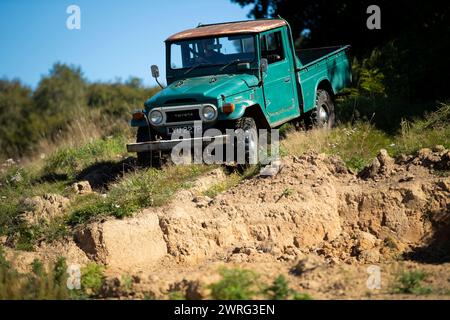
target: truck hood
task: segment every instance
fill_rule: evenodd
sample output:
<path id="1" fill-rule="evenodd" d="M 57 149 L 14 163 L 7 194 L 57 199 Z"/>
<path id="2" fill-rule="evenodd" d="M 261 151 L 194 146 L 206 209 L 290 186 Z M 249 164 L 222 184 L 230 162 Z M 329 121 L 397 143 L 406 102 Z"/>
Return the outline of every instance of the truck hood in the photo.
<path id="1" fill-rule="evenodd" d="M 174 82 L 159 92 L 147 101 L 145 104 L 146 108 L 161 106 L 165 104 L 188 102 L 200 102 L 216 100 L 223 94 L 225 97 L 245 91 L 257 85 L 259 79 L 255 76 L 247 74 L 236 74 L 232 75 L 226 74 L 227 75 L 204 76 L 200 77 L 188 78 Z"/>

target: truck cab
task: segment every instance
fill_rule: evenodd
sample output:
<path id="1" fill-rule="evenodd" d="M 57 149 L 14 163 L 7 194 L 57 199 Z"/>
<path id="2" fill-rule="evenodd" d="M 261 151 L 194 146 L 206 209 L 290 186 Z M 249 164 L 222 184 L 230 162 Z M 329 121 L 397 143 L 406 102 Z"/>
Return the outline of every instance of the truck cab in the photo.
<path id="1" fill-rule="evenodd" d="M 331 126 L 334 122 L 334 106 L 332 102 L 333 96 L 350 82 L 351 77 L 347 46 L 314 49 L 295 51 L 289 23 L 282 19 L 262 19 L 258 20 L 203 25 L 174 34 L 165 40 L 166 50 L 166 74 L 167 86 L 144 103 L 144 109 L 134 112 L 131 125 L 138 128 L 137 143 L 127 145 L 129 151 L 138 153 L 138 158 L 159 150 L 170 149 L 173 144 L 167 142 L 175 130 L 195 131 L 194 123 L 201 123 L 203 132 L 209 128 L 216 128 L 222 131 L 229 128 L 249 127 L 258 128 L 275 128 L 291 120 L 307 116 L 313 122 L 322 126 Z M 154 67 L 154 76 L 158 75 L 158 70 Z"/>

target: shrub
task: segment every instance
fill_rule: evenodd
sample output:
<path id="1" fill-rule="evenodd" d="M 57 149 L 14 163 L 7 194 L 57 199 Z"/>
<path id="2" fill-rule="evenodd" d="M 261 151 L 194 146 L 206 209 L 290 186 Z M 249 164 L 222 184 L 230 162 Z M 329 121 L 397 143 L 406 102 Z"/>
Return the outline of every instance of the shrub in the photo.
<path id="1" fill-rule="evenodd" d="M 64 258 L 59 258 L 48 272 L 39 260 L 34 260 L 31 266 L 33 272 L 28 274 L 22 274 L 13 269 L 3 256 L 3 253 L 0 248 L 0 300 L 5 299 L 34 299 L 38 300 L 55 299 L 66 299 L 70 298 L 70 293 L 66 285 L 67 278 L 65 272 L 67 266 Z"/>
<path id="2" fill-rule="evenodd" d="M 88 263 L 81 271 L 81 288 L 84 292 L 90 296 L 96 296 L 100 294 L 101 289 L 104 282 L 105 278 L 103 273 L 105 268 L 101 265 L 94 263 Z"/>
<path id="3" fill-rule="evenodd" d="M 266 298 L 272 300 L 284 300 L 288 299 L 301 300 L 311 300 L 311 297 L 307 294 L 302 294 L 297 292 L 289 287 L 288 281 L 286 279 L 283 275 L 279 275 L 273 282 L 270 286 L 267 287 L 262 291 Z"/>
<path id="4" fill-rule="evenodd" d="M 415 270 L 417 271 L 407 271 L 402 273 L 398 275 L 395 283 L 392 289 L 393 293 L 411 294 L 418 295 L 423 295 L 430 294 L 433 290 L 429 287 L 424 287 L 422 283 L 428 276 L 427 274 L 421 271 Z"/>
<path id="5" fill-rule="evenodd" d="M 224 269 L 226 268 L 220 270 L 220 274 L 223 278 L 218 282 L 210 285 L 211 293 L 211 298 L 219 300 L 247 300 L 251 299 L 260 292 L 257 274 L 249 270 L 241 269 Z"/>

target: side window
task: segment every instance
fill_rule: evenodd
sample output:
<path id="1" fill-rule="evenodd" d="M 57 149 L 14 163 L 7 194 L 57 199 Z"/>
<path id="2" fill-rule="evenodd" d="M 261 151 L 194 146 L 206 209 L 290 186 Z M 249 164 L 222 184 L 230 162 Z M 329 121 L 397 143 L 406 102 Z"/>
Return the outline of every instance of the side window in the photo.
<path id="1" fill-rule="evenodd" d="M 262 36 L 261 41 L 261 52 L 262 58 L 266 58 L 269 64 L 280 61 L 284 60 L 284 52 L 283 48 L 281 31 L 276 31 Z"/>

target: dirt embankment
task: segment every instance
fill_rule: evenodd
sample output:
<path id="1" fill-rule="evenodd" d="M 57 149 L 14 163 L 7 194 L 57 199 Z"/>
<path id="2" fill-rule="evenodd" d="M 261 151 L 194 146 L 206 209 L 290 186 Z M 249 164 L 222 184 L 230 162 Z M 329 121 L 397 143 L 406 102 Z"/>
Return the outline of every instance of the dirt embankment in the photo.
<path id="1" fill-rule="evenodd" d="M 131 218 L 120 220 L 110 219 L 92 224 L 78 231 L 65 247 L 70 248 L 69 262 L 83 263 L 92 260 L 106 265 L 111 279 L 125 273 L 134 275 L 135 297 L 141 297 L 144 292 L 161 299 L 167 291 L 175 289 L 185 291 L 190 298 L 205 297 L 206 284 L 217 280 L 218 266 L 242 266 L 253 270 L 271 279 L 279 274 L 285 274 L 296 289 L 309 292 L 316 298 L 361 297 L 366 294 L 367 265 L 376 264 L 385 269 L 384 287 L 387 291 L 388 280 L 401 268 L 431 268 L 437 282 L 448 287 L 450 240 L 450 178 L 433 170 L 450 170 L 450 151 L 439 147 L 435 150 L 422 149 L 417 156 L 404 156 L 394 160 L 383 150 L 371 165 L 358 174 L 349 171 L 339 158 L 318 154 L 305 154 L 299 157 L 283 157 L 283 166 L 279 174 L 270 178 L 251 178 L 212 199 L 201 195 L 201 191 L 223 179 L 223 171 L 217 170 L 201 179 L 193 189 L 180 192 L 167 206 L 146 209 Z M 118 286 L 116 279 L 110 283 L 109 292 L 118 295 L 114 288 Z M 49 248 L 40 248 L 37 252 L 47 252 Z M 439 262 L 433 267 L 427 262 Z M 381 290 L 380 297 L 387 292 Z"/>

